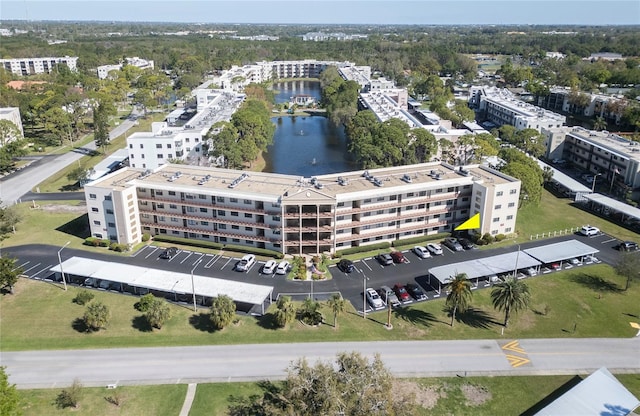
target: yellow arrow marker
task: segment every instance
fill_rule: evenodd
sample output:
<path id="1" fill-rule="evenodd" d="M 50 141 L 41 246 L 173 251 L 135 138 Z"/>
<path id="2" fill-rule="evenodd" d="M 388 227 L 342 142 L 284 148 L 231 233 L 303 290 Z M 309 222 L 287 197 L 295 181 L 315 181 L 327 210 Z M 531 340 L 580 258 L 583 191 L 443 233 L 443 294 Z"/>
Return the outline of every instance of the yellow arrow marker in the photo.
<path id="1" fill-rule="evenodd" d="M 506 355 L 506 357 L 512 367 L 516 368 L 525 364 L 530 363 L 529 359 L 512 355 Z"/>
<path id="2" fill-rule="evenodd" d="M 629 322 L 630 326 L 636 329 L 640 329 L 640 324 L 639 324 L 635 322 Z"/>
<path id="3" fill-rule="evenodd" d="M 455 231 L 474 229 L 476 229 L 480 228 L 480 213 L 478 213 L 457 227 L 456 226 Z"/>
<path id="4" fill-rule="evenodd" d="M 518 343 L 517 339 L 506 344 L 502 347 L 503 350 L 507 350 L 523 354 L 527 354 L 526 353 L 519 345 L 519 341 Z"/>

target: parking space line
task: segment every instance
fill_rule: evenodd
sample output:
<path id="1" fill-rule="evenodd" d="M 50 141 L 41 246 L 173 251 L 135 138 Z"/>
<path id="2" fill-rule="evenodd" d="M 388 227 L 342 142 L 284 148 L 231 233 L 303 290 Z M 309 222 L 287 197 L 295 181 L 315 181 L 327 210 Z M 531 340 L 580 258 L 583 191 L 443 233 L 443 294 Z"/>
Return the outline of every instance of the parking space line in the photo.
<path id="1" fill-rule="evenodd" d="M 41 265 L 41 263 L 38 263 L 36 264 L 28 269 L 27 269 L 23 271 L 23 274 L 28 274 L 26 273 L 33 269 Z"/>
<path id="2" fill-rule="evenodd" d="M 203 257 L 212 257 L 210 260 L 206 261 L 206 262 L 203 267 L 206 269 L 209 268 L 213 267 L 212 266 L 215 262 L 218 255 L 205 254 Z"/>
<path id="3" fill-rule="evenodd" d="M 193 254 L 194 254 L 193 252 L 189 251 L 184 251 L 184 252 L 189 254 L 179 263 L 182 264 Z"/>
<path id="4" fill-rule="evenodd" d="M 606 240 L 601 242 L 601 244 L 604 244 L 617 241 L 617 239 L 615 238 L 611 238 L 613 239 Z"/>
<path id="5" fill-rule="evenodd" d="M 232 258 L 229 258 L 225 264 L 221 267 L 221 270 L 225 268 L 229 263 L 230 261 L 231 263 Z"/>
<path id="6" fill-rule="evenodd" d="M 150 257 L 158 248 L 159 247 L 154 247 L 152 251 L 146 256 L 145 255 L 145 259 Z"/>
<path id="7" fill-rule="evenodd" d="M 30 263 L 30 261 L 26 261 L 28 262 L 25 262 L 12 269 L 12 271 L 14 271 L 20 268 L 22 268 Z"/>
<path id="8" fill-rule="evenodd" d="M 368 259 L 364 259 L 360 262 L 363 263 L 371 272 L 372 270 L 372 268 L 367 264 L 365 260 L 366 260 L 370 259 L 369 260 L 372 258 L 366 258 Z"/>
<path id="9" fill-rule="evenodd" d="M 45 267 L 39 271 L 29 277 L 34 278 L 38 275 L 44 271 L 48 270 L 49 269 L 54 265 L 52 264 Z"/>
<path id="10" fill-rule="evenodd" d="M 149 247 L 151 246 L 145 246 L 143 247 L 134 253 L 133 254 L 132 253 L 130 257 L 135 257 L 137 256 L 144 251 Z"/>
<path id="11" fill-rule="evenodd" d="M 192 253 L 195 254 L 201 254 L 199 258 L 192 263 L 190 264 L 193 266 L 194 266 L 202 260 L 202 258 L 206 255 L 202 253 Z"/>

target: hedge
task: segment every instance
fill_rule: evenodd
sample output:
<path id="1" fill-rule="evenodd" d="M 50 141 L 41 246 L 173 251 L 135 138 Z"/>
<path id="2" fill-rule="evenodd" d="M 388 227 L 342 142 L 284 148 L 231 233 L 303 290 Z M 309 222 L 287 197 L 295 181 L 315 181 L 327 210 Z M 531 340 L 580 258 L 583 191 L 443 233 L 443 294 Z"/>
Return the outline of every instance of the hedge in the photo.
<path id="1" fill-rule="evenodd" d="M 153 240 L 157 242 L 173 243 L 187 246 L 213 249 L 244 253 L 250 253 L 258 255 L 262 255 L 268 257 L 274 257 L 280 259 L 285 256 L 281 253 L 273 250 L 257 248 L 248 246 L 234 245 L 229 245 L 201 240 L 196 240 L 177 237 L 155 235 Z"/>
<path id="2" fill-rule="evenodd" d="M 449 233 L 440 233 L 436 234 L 423 236 L 404 239 L 395 240 L 392 244 L 393 247 L 413 245 L 417 245 L 428 241 L 441 240 L 452 235 Z"/>
<path id="3" fill-rule="evenodd" d="M 101 239 L 94 237 L 90 237 L 86 238 L 83 244 L 86 245 L 97 247 L 109 247 L 111 243 L 110 244 L 110 240 L 106 239 Z"/>
<path id="4" fill-rule="evenodd" d="M 382 242 L 380 243 L 348 248 L 343 250 L 337 251 L 334 256 L 334 257 L 338 258 L 343 256 L 357 253 L 371 251 L 381 249 L 387 249 L 391 247 L 391 244 L 388 242 Z"/>

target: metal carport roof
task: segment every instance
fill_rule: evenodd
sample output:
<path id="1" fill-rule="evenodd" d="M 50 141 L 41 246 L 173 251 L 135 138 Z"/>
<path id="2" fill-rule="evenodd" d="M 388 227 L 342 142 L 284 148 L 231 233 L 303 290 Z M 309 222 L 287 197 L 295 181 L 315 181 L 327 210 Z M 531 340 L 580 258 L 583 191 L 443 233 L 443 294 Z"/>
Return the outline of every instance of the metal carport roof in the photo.
<path id="1" fill-rule="evenodd" d="M 122 283 L 132 286 L 179 294 L 192 293 L 191 274 L 181 273 L 158 269 L 153 269 L 113 262 L 109 262 L 80 257 L 72 257 L 62 263 L 62 269 L 65 274 L 94 278 L 113 282 Z M 214 297 L 225 294 L 237 302 L 259 305 L 269 298 L 273 290 L 272 286 L 259 285 L 204 276 L 194 274 L 193 279 L 196 295 L 201 296 Z M 56 273 L 61 273 L 60 265 L 56 265 L 49 270 Z"/>
<path id="2" fill-rule="evenodd" d="M 550 167 L 553 173 L 552 180 L 558 183 L 572 192 L 578 194 L 588 194 L 592 193 L 592 189 L 586 186 L 555 168 L 539 160 L 537 160 L 539 166 L 544 170 L 545 167 Z"/>
<path id="3" fill-rule="evenodd" d="M 568 416 L 599 415 L 618 415 L 623 416 L 629 414 L 640 405 L 640 401 L 605 368 L 603 367 L 586 378 L 536 414 L 536 416 L 550 416 L 561 415 Z"/>
<path id="4" fill-rule="evenodd" d="M 522 269 L 539 266 L 541 262 L 526 254 L 524 251 L 514 252 L 462 262 L 435 267 L 428 270 L 441 284 L 446 284 L 451 277 L 459 273 L 466 273 L 469 279 L 473 279 L 513 271 L 516 269 Z"/>
<path id="5" fill-rule="evenodd" d="M 551 263 L 568 259 L 590 255 L 597 253 L 599 250 L 592 247 L 577 240 L 575 239 L 528 249 L 524 250 L 525 253 L 545 264 Z"/>
<path id="6" fill-rule="evenodd" d="M 619 212 L 627 216 L 635 218 L 640 220 L 640 209 L 601 194 L 591 194 L 589 195 L 584 195 L 584 198 L 595 203 L 597 203 Z"/>

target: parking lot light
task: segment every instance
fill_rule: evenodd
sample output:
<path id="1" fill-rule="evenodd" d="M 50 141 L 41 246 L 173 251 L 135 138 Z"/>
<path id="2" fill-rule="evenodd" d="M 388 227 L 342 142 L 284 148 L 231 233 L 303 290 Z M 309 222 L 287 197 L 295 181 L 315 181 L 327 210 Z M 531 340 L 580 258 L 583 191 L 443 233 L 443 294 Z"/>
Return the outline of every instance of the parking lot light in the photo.
<path id="1" fill-rule="evenodd" d="M 199 259 L 194 265 L 191 271 L 191 280 L 192 286 L 193 300 L 194 312 L 196 312 L 197 311 L 196 298 L 194 282 L 194 272 L 197 267 L 201 262 L 203 260 Z"/>
<path id="2" fill-rule="evenodd" d="M 592 188 L 592 193 L 596 192 L 595 191 L 595 189 L 597 177 L 602 175 L 602 173 L 598 173 L 593 177 Z"/>
<path id="3" fill-rule="evenodd" d="M 70 241 L 69 241 L 65 243 L 61 249 L 57 251 L 59 263 L 61 275 L 64 287 L 64 290 L 67 291 L 67 287 L 66 280 L 64 273 L 62 264 L 61 259 L 61 251 L 70 244 Z"/>

